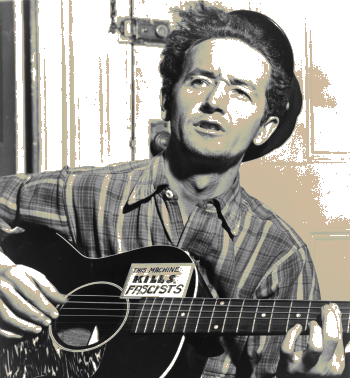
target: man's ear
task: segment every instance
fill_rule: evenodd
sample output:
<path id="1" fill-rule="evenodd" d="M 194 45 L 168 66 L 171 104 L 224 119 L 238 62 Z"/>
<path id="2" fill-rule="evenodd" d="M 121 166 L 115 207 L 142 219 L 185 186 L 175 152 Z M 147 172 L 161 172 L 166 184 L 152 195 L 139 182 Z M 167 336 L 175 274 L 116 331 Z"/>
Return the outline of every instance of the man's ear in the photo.
<path id="1" fill-rule="evenodd" d="M 271 136 L 277 128 L 279 123 L 279 118 L 277 117 L 269 117 L 269 118 L 259 129 L 257 134 L 253 140 L 253 143 L 258 146 L 261 145 L 267 141 Z"/>
<path id="2" fill-rule="evenodd" d="M 170 114 L 169 105 L 169 101 L 165 92 L 164 87 L 163 89 L 162 87 L 160 97 L 161 95 L 161 116 L 162 120 L 166 121 L 170 121 Z"/>

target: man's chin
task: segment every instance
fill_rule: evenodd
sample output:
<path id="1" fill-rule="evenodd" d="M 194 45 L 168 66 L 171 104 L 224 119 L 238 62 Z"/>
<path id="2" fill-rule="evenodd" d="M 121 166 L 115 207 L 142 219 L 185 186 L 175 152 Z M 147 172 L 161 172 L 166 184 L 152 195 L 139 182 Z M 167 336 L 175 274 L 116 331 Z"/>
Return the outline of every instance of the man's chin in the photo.
<path id="1" fill-rule="evenodd" d="M 211 149 L 202 149 L 191 146 L 188 149 L 188 150 L 194 158 L 202 159 L 208 163 L 210 162 L 215 163 L 230 163 L 230 166 L 236 162 L 238 162 L 243 158 L 244 152 L 239 153 L 235 155 L 231 151 L 227 151 Z"/>

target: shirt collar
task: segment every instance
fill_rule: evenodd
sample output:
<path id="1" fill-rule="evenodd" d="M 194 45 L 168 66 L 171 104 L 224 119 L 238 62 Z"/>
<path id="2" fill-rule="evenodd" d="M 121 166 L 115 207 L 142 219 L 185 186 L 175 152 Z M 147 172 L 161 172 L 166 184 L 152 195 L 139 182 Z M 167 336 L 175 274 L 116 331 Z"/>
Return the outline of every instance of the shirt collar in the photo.
<path id="1" fill-rule="evenodd" d="M 150 196 L 154 194 L 160 186 L 169 186 L 169 183 L 165 175 L 164 158 L 163 154 L 160 154 L 150 160 L 148 165 L 145 166 L 141 175 L 136 185 L 130 195 L 127 203 L 131 205 L 143 200 Z"/>
<path id="2" fill-rule="evenodd" d="M 155 193 L 159 187 L 166 187 L 170 185 L 165 175 L 165 168 L 164 155 L 160 154 L 150 160 L 148 165 L 143 168 L 143 171 L 135 187 L 131 193 L 128 200 L 128 204 L 131 205 L 143 200 Z M 219 205 L 221 214 L 230 230 L 233 235 L 237 236 L 240 225 L 240 209 L 242 198 L 240 183 L 240 177 L 239 172 L 231 188 L 219 196 L 215 197 L 212 201 L 216 202 Z M 198 206 L 205 205 L 210 201 L 205 201 Z"/>

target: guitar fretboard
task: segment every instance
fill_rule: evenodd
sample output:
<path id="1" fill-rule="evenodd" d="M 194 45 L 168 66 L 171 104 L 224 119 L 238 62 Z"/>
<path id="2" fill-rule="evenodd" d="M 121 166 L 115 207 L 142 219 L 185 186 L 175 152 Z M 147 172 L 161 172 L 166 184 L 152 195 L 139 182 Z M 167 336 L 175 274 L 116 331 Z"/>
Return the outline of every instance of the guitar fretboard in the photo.
<path id="1" fill-rule="evenodd" d="M 275 335 L 284 334 L 291 328 L 297 324 L 303 325 L 303 333 L 307 333 L 307 324 L 314 319 L 320 322 L 321 306 L 331 303 L 327 301 L 275 300 L 230 299 L 187 298 L 142 298 L 139 303 L 135 312 L 130 332 L 139 333 L 212 333 L 221 334 L 225 333 Z M 350 333 L 350 302 L 337 302 L 342 314 L 343 333 Z"/>

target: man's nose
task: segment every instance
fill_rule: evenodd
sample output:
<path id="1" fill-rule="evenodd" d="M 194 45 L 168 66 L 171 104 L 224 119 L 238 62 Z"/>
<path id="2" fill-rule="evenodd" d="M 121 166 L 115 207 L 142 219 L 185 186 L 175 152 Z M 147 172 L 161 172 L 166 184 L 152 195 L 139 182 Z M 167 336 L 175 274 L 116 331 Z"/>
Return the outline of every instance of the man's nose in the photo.
<path id="1" fill-rule="evenodd" d="M 211 114 L 217 112 L 221 113 L 223 116 L 226 112 L 226 83 L 222 81 L 219 81 L 212 89 L 207 95 L 200 109 L 202 112 Z"/>

